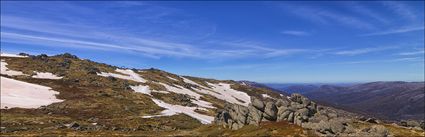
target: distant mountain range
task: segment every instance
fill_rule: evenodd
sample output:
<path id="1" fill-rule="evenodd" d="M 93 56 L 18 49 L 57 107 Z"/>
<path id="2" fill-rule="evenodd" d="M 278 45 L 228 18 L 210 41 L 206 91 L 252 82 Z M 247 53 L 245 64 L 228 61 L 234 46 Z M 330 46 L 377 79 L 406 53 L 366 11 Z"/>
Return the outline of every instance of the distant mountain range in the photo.
<path id="1" fill-rule="evenodd" d="M 423 120 L 425 111 L 424 98 L 424 82 L 408 82 L 397 81 L 393 82 L 374 82 L 361 84 L 347 85 L 326 85 L 302 84 L 292 85 L 282 84 L 280 88 L 276 89 L 291 93 L 300 93 L 312 99 L 313 100 L 339 108 L 343 108 L 351 111 L 364 113 L 372 116 L 390 120 L 412 119 Z M 280 86 L 276 84 L 267 86 L 276 87 Z"/>

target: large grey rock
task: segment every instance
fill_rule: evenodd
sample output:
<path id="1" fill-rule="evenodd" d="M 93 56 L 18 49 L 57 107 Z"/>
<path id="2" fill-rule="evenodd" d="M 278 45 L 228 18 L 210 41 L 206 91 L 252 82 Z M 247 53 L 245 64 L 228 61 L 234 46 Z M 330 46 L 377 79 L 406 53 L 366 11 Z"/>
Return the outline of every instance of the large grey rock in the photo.
<path id="1" fill-rule="evenodd" d="M 287 119 L 289 116 L 290 112 L 291 112 L 293 111 L 288 108 L 289 107 L 284 106 L 280 106 L 278 109 L 277 117 L 277 121 L 286 120 L 287 120 Z"/>
<path id="2" fill-rule="evenodd" d="M 286 106 L 286 107 L 290 105 L 290 100 L 286 98 L 281 98 L 283 99 L 278 99 L 275 104 L 277 107 Z"/>
<path id="3" fill-rule="evenodd" d="M 389 133 L 388 129 L 381 125 L 373 125 L 373 126 L 369 128 L 365 128 L 360 131 L 364 133 L 363 134 L 365 134 L 369 136 L 384 137 L 388 136 L 389 134 Z M 361 134 L 363 133 L 359 133 Z"/>
<path id="4" fill-rule="evenodd" d="M 248 108 L 245 107 L 240 105 L 233 105 L 231 108 L 230 112 L 229 113 L 232 119 L 239 123 L 244 124 L 246 123 L 246 121 L 248 113 Z"/>
<path id="5" fill-rule="evenodd" d="M 290 112 L 289 116 L 288 117 L 288 122 L 289 122 L 293 123 L 294 121 L 294 112 Z"/>
<path id="6" fill-rule="evenodd" d="M 320 121 L 315 128 L 316 128 L 316 130 L 322 133 L 326 133 L 326 131 L 331 131 L 331 127 L 329 122 L 321 121 Z"/>
<path id="7" fill-rule="evenodd" d="M 308 109 L 307 108 L 303 108 L 296 111 L 300 116 L 309 116 L 310 114 Z"/>
<path id="8" fill-rule="evenodd" d="M 342 133 L 344 130 L 345 129 L 344 122 L 342 119 L 333 119 L 329 120 L 329 122 L 330 128 L 332 132 L 333 133 Z"/>
<path id="9" fill-rule="evenodd" d="M 251 100 L 252 106 L 253 106 L 257 109 L 263 112 L 264 112 L 265 105 L 263 101 L 259 100 L 258 98 L 252 97 Z"/>
<path id="10" fill-rule="evenodd" d="M 249 110 L 247 118 L 247 124 L 249 124 L 260 125 L 258 124 L 262 121 L 263 113 L 264 112 L 262 112 L 255 107 L 251 105 L 248 106 L 248 112 Z"/>
<path id="11" fill-rule="evenodd" d="M 267 102 L 267 103 L 264 110 L 264 118 L 270 121 L 276 121 L 277 117 L 277 114 L 278 110 L 276 106 L 273 102 Z"/>
<path id="12" fill-rule="evenodd" d="M 230 122 L 228 121 L 231 119 L 230 115 L 227 110 L 221 110 L 223 111 L 219 111 L 216 116 L 214 120 L 215 123 L 219 125 L 225 125 Z"/>

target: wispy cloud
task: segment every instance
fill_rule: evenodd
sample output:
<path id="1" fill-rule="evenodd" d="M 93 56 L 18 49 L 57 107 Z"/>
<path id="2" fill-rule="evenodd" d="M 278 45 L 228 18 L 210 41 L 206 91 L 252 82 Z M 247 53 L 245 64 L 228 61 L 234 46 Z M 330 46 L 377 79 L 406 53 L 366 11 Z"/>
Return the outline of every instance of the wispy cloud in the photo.
<path id="1" fill-rule="evenodd" d="M 2 40 L 4 42 L 25 44 L 34 45 L 34 44 L 44 46 L 52 46 L 56 47 L 58 46 L 70 48 L 88 49 L 99 50 L 111 51 L 118 52 L 137 52 L 144 55 L 151 57 L 157 58 L 162 55 L 175 56 L 180 56 L 195 57 L 200 55 L 192 50 L 182 49 L 174 49 L 174 50 L 167 48 L 163 48 L 169 45 L 175 45 L 175 43 L 167 43 L 155 41 L 146 41 L 145 45 L 146 44 L 150 44 L 149 46 L 137 45 L 129 45 L 117 44 L 106 42 L 85 40 L 77 39 L 73 39 L 48 36 L 50 37 L 42 36 L 38 36 L 21 34 L 15 33 L 5 32 L 1 32 Z M 151 47 L 155 45 L 157 47 Z M 160 47 L 164 44 L 165 46 Z"/>
<path id="2" fill-rule="evenodd" d="M 265 58 L 279 57 L 305 53 L 311 53 L 319 50 L 306 49 L 296 48 L 272 48 L 263 43 L 255 42 L 247 40 L 237 40 L 235 41 L 210 41 L 207 43 L 212 44 L 219 45 L 223 45 L 229 48 L 233 47 L 235 48 L 234 53 L 230 52 L 230 54 L 244 54 L 253 56 L 257 56 Z M 222 52 L 224 53 L 219 53 L 222 54 L 229 53 L 229 52 Z"/>
<path id="3" fill-rule="evenodd" d="M 259 69 L 264 70 L 277 69 L 281 69 L 286 67 L 288 66 L 283 64 L 269 63 L 262 63 L 258 64 L 244 64 L 226 65 L 215 66 L 209 67 L 205 67 L 201 69 L 208 70 L 243 70 L 248 69 L 246 70 Z"/>
<path id="4" fill-rule="evenodd" d="M 412 20 L 416 20 L 417 18 L 417 16 L 413 10 L 409 7 L 403 3 L 398 1 L 384 1 L 381 3 L 393 11 L 394 13 L 399 15 L 407 19 Z"/>
<path id="5" fill-rule="evenodd" d="M 385 18 L 385 17 L 371 9 L 366 7 L 358 2 L 344 2 L 345 6 L 353 11 L 361 14 L 365 16 L 367 16 L 378 21 L 382 23 L 388 24 L 390 22 L 389 19 Z"/>
<path id="6" fill-rule="evenodd" d="M 368 53 L 382 51 L 396 48 L 398 47 L 377 47 L 373 48 L 369 48 L 355 49 L 350 50 L 338 51 L 333 54 L 340 55 L 347 55 L 351 56 L 355 55 L 364 54 Z"/>
<path id="7" fill-rule="evenodd" d="M 411 55 L 415 55 L 424 54 L 425 52 L 425 50 L 421 49 L 423 50 L 414 51 L 410 52 L 403 52 L 396 54 L 398 55 L 407 56 Z"/>
<path id="8" fill-rule="evenodd" d="M 422 31 L 424 30 L 424 26 L 416 26 L 412 27 L 403 27 L 405 28 L 394 29 L 383 31 L 371 33 L 360 35 L 361 36 L 372 36 L 387 35 L 394 34 L 407 33 L 417 31 Z"/>
<path id="9" fill-rule="evenodd" d="M 352 61 L 344 62 L 334 63 L 337 64 L 362 64 L 379 63 L 385 63 L 402 62 L 415 62 L 422 61 L 423 63 L 424 59 L 423 58 L 417 57 L 413 57 L 411 58 L 399 58 L 383 60 L 370 60 L 356 61 Z"/>
<path id="10" fill-rule="evenodd" d="M 306 36 L 310 35 L 310 33 L 306 31 L 291 30 L 284 30 L 286 31 L 282 31 L 281 33 L 286 35 L 299 36 Z"/>
<path id="11" fill-rule="evenodd" d="M 310 21 L 314 23 L 329 24 L 333 25 L 335 24 L 339 24 L 360 29 L 374 29 L 375 27 L 374 25 L 353 16 L 329 10 L 321 9 L 313 7 L 291 5 L 285 4 L 287 5 L 281 5 L 281 9 L 282 8 L 286 11 L 296 16 Z"/>
<path id="12" fill-rule="evenodd" d="M 159 37 L 152 38 L 141 35 L 132 35 L 132 33 L 127 33 L 115 28 L 110 27 L 106 29 L 102 27 L 70 24 L 46 20 L 41 20 L 4 15 L 3 14 L 1 24 L 2 30 L 1 34 L 2 38 L 2 42 L 25 44 L 33 45 L 61 47 L 109 51 L 114 52 L 129 52 L 138 53 L 153 58 L 160 58 L 165 56 L 199 58 L 203 59 L 255 57 L 267 57 L 265 58 L 284 56 L 306 52 L 306 49 L 283 49 L 269 48 L 265 44 L 257 42 L 243 40 L 239 41 L 216 40 L 206 45 L 201 45 L 204 43 L 193 44 L 189 44 L 182 42 L 175 42 Z M 221 44 L 221 48 L 215 48 L 208 45 Z M 233 46 L 239 48 L 228 48 L 228 46 Z"/>

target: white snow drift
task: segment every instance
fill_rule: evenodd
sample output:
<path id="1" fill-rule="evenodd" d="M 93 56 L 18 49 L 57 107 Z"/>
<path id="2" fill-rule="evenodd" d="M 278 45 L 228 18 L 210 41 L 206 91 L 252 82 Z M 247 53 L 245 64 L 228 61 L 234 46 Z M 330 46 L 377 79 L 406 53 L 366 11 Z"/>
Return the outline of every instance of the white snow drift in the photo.
<path id="1" fill-rule="evenodd" d="M 192 103 L 196 104 L 201 107 L 206 108 L 214 108 L 216 107 L 212 106 L 212 103 L 201 100 L 200 99 L 200 98 L 202 95 L 195 92 L 189 89 L 182 87 L 178 85 L 170 86 L 166 84 L 162 83 L 158 83 L 166 87 L 167 91 L 176 93 L 181 94 L 185 94 L 190 96 L 194 99 L 191 99 Z M 175 86 L 177 87 L 174 87 Z"/>
<path id="2" fill-rule="evenodd" d="M 192 117 L 200 121 L 201 123 L 206 124 L 210 124 L 214 119 L 214 117 L 209 116 L 197 113 L 194 111 L 198 108 L 196 107 L 189 107 L 178 105 L 169 104 L 157 99 L 152 99 L 157 105 L 166 109 L 167 110 L 162 111 L 161 114 L 162 115 L 148 116 L 144 116 L 144 118 L 148 118 L 160 116 L 169 116 L 174 115 L 179 113 L 183 113 Z"/>
<path id="3" fill-rule="evenodd" d="M 262 94 L 262 97 L 265 98 L 273 98 L 267 94 Z"/>
<path id="4" fill-rule="evenodd" d="M 246 93 L 241 91 L 235 90 L 230 87 L 230 84 L 225 83 L 221 83 L 217 84 L 208 83 L 208 84 L 213 87 L 210 89 L 203 89 L 195 90 L 201 93 L 208 94 L 222 100 L 224 100 L 230 103 L 240 104 L 241 105 L 248 106 L 248 105 L 251 101 L 251 100 L 250 96 Z"/>
<path id="5" fill-rule="evenodd" d="M 24 108 L 37 108 L 44 105 L 48 105 L 52 103 L 59 102 L 63 101 L 64 100 L 57 99 L 54 95 L 59 93 L 55 91 L 54 91 L 49 87 L 39 85 L 25 82 L 12 79 L 3 77 L 1 77 L 1 108 L 5 108 L 6 106 L 9 108 L 17 107 Z"/>
<path id="6" fill-rule="evenodd" d="M 144 94 L 152 96 L 151 95 L 151 89 L 150 91 L 149 86 L 137 85 L 139 86 L 131 86 L 129 87 L 135 91 L 135 92 Z"/>
<path id="7" fill-rule="evenodd" d="M 123 79 L 130 80 L 138 82 L 142 82 L 142 83 L 146 82 L 146 80 L 140 77 L 141 76 L 133 71 L 134 70 L 129 69 L 123 70 L 125 69 L 116 69 L 115 71 L 123 74 L 112 73 L 102 72 L 97 74 L 97 75 L 107 77 L 111 76 L 117 78 Z M 124 74 L 126 75 L 121 75 Z"/>
<path id="8" fill-rule="evenodd" d="M 194 85 L 199 85 L 197 83 L 191 80 L 184 77 L 181 77 L 185 83 L 193 84 Z"/>
<path id="9" fill-rule="evenodd" d="M 28 56 L 23 56 L 14 54 L 4 53 L 0 53 L 0 56 L 3 57 L 19 57 L 24 58 L 22 57 L 26 57 Z"/>
<path id="10" fill-rule="evenodd" d="M 19 71 L 9 70 L 7 67 L 8 63 L 3 60 L 1 60 L 0 63 L 0 73 L 3 74 L 11 76 L 24 75 L 26 75 Z"/>
<path id="11" fill-rule="evenodd" d="M 36 72 L 35 71 L 36 75 L 33 75 L 32 78 L 45 79 L 61 79 L 64 77 L 60 77 L 56 75 L 49 72 Z"/>

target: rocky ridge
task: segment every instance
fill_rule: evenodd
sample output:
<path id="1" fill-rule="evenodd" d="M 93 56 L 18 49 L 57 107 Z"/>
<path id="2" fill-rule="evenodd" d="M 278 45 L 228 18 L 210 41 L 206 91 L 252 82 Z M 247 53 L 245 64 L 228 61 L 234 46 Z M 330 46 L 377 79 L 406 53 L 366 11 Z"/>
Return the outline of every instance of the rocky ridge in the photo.
<path id="1" fill-rule="evenodd" d="M 287 98 L 282 97 L 273 101 L 264 101 L 257 98 L 252 98 L 251 104 L 246 107 L 239 105 L 231 104 L 227 104 L 223 110 L 219 111 L 215 118 L 215 123 L 234 130 L 241 128 L 246 125 L 258 125 L 262 122 L 267 121 L 272 121 L 276 122 L 281 121 L 285 121 L 302 127 L 305 129 L 313 131 L 318 135 L 333 136 L 385 136 L 389 135 L 388 129 L 381 125 L 374 125 L 370 127 L 360 128 L 353 126 L 352 122 L 358 122 L 355 115 L 339 111 L 332 108 L 317 105 L 316 103 L 311 101 L 307 98 L 299 94 L 293 94 Z"/>

